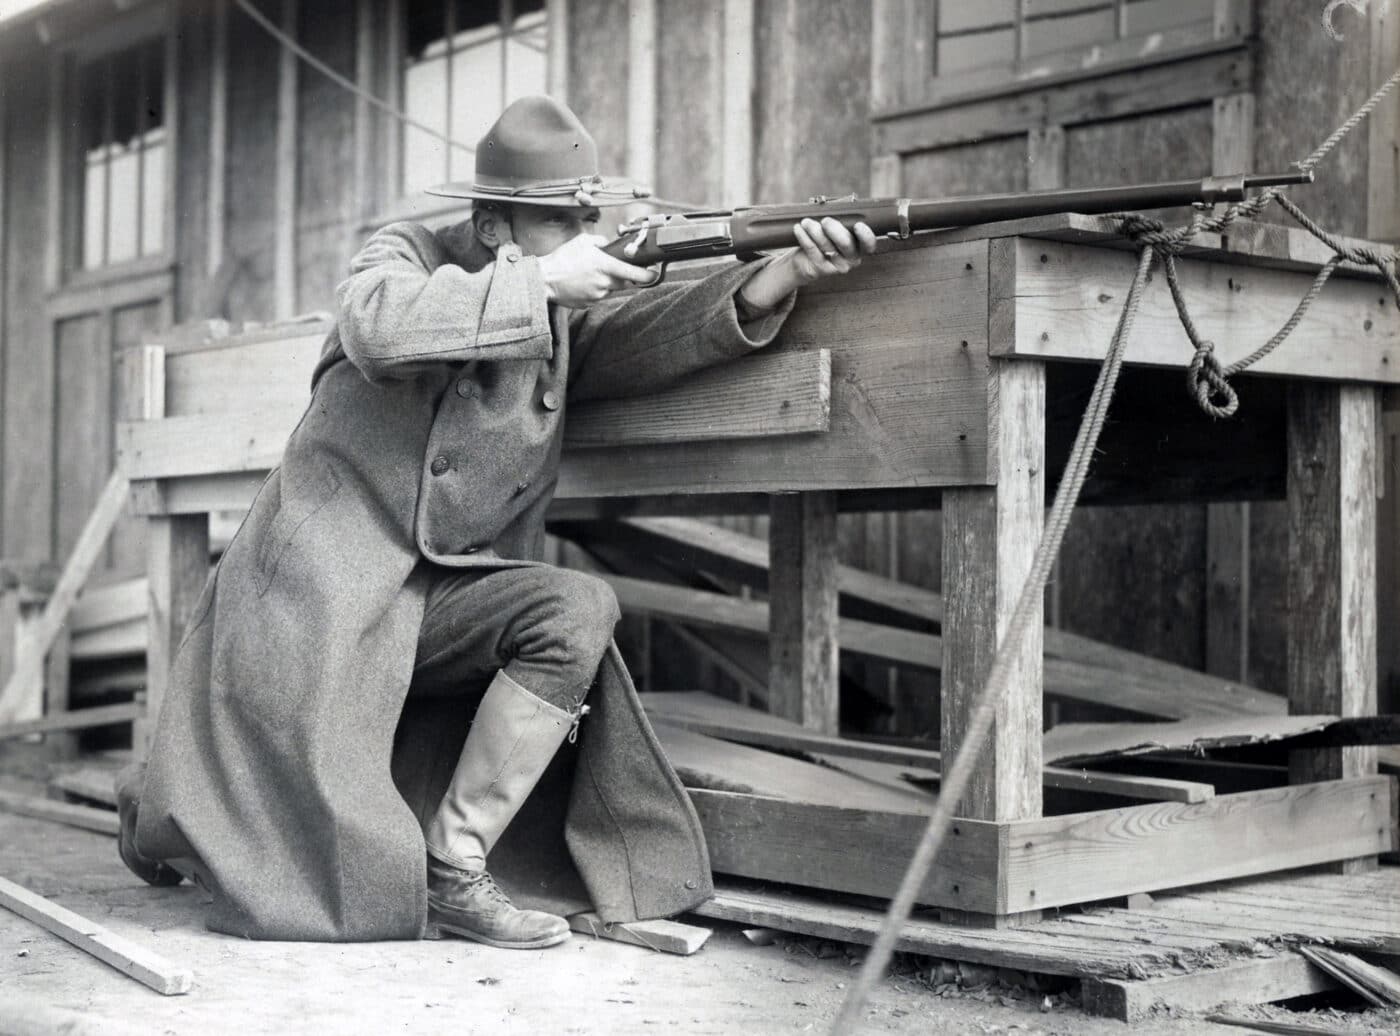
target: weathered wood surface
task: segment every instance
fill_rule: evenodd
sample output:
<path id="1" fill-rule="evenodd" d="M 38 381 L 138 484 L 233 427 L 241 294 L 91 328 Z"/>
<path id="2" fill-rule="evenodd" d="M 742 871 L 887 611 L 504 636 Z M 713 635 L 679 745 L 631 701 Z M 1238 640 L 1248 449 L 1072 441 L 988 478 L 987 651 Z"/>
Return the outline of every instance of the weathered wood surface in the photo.
<path id="1" fill-rule="evenodd" d="M 1202 754 L 1208 749 L 1267 743 L 1325 730 L 1336 717 L 1311 715 L 1266 717 L 1258 716 L 1201 719 L 1186 719 L 1171 723 L 1106 723 L 1060 724 L 1044 734 L 1045 755 L 1048 759 L 1061 762 L 1166 751 Z"/>
<path id="2" fill-rule="evenodd" d="M 939 751 L 859 741 L 815 733 L 769 713 L 736 705 L 702 692 L 643 693 L 642 700 L 652 720 L 713 737 L 766 748 L 809 753 L 840 769 L 856 759 L 889 767 L 881 782 L 908 790 L 912 787 L 902 777 L 911 768 L 920 780 L 938 780 L 943 759 Z M 1046 766 L 1042 771 L 1045 787 L 1097 792 L 1144 800 L 1198 802 L 1213 797 L 1214 791 L 1208 783 Z"/>
<path id="3" fill-rule="evenodd" d="M 1377 704 L 1376 553 L 1376 453 L 1379 406 L 1378 390 L 1372 387 L 1296 384 L 1289 389 L 1288 596 L 1288 686 L 1290 711 L 1354 716 L 1375 714 Z M 1290 756 L 1290 777 L 1296 782 L 1323 780 L 1376 772 L 1376 755 L 1368 748 L 1304 750 Z"/>
<path id="4" fill-rule="evenodd" d="M 1088 360 L 1101 359 L 1115 330 L 1136 260 L 1113 249 L 1017 239 L 1013 293 L 1016 313 L 1014 337 L 991 342 L 993 355 Z M 1388 383 L 1400 382 L 1400 323 L 1380 284 L 1354 278 L 1334 277 L 1317 297 L 1294 333 L 1274 350 L 1251 367 L 1250 371 L 1326 380 L 1354 380 Z M 1203 336 L 1217 343 L 1216 356 L 1224 366 L 1246 356 L 1274 335 L 1312 282 L 1308 275 L 1263 268 L 1247 270 L 1186 256 L 1178 260 L 1179 279 L 1191 313 Z M 1146 287 L 1124 358 L 1129 363 L 1185 367 L 1194 352 L 1160 274 Z"/>
<path id="5" fill-rule="evenodd" d="M 760 353 L 728 365 L 709 369 L 669 390 L 633 399 L 590 402 L 571 408 L 565 426 L 565 449 L 756 438 L 826 432 L 830 425 L 831 361 L 828 350 L 819 349 L 808 352 Z"/>
<path id="6" fill-rule="evenodd" d="M 1138 981 L 1086 978 L 1081 987 L 1083 1008 L 1087 1013 L 1133 1022 L 1147 1017 L 1164 1005 L 1183 1011 L 1201 1011 L 1226 1003 L 1264 1003 L 1323 992 L 1336 988 L 1336 983 L 1321 973 L 1298 953 L 1286 952 L 1261 960 L 1239 960 L 1219 969 Z"/>
<path id="7" fill-rule="evenodd" d="M 839 728 L 839 637 L 836 504 L 834 493 L 812 492 L 773 497 L 770 508 L 769 653 L 768 710 L 813 730 L 835 735 Z"/>
<path id="8" fill-rule="evenodd" d="M 100 809 L 51 800 L 40 797 L 20 794 L 0 790 L 0 809 L 15 814 L 46 820 L 114 836 L 119 832 L 119 821 L 116 813 L 107 809 Z"/>
<path id="9" fill-rule="evenodd" d="M 607 450 L 572 450 L 565 456 L 558 492 L 561 499 L 632 494 L 766 492 L 854 487 L 915 487 L 983 482 L 986 477 L 986 383 L 975 357 L 986 353 L 986 243 L 970 242 L 941 250 L 905 249 L 870 259 L 846 277 L 807 290 L 770 351 L 830 349 L 832 365 L 831 426 L 825 435 L 742 442 L 642 447 L 631 451 L 624 469 Z"/>
<path id="10" fill-rule="evenodd" d="M 1394 784 L 1388 778 L 1355 778 L 1223 796 L 1198 804 L 1165 803 L 1012 823 L 1003 865 L 1006 880 L 1002 910 L 1013 911 L 1079 902 L 1348 859 L 1389 851 L 1396 839 L 1393 815 Z"/>
<path id="11" fill-rule="evenodd" d="M 997 655 L 1005 649 L 1006 634 L 1031 568 L 1043 528 L 1045 491 L 1044 456 L 1045 372 L 1042 364 L 992 360 L 987 374 L 993 486 L 947 490 L 943 500 L 943 563 L 945 594 L 941 680 L 941 743 L 950 754 L 959 750 L 977 712 Z M 1010 650 L 1000 697 L 993 705 L 992 723 L 956 809 L 958 816 L 997 821 L 1039 816 L 1042 810 L 1041 775 L 1042 704 L 1045 681 L 1042 646 L 1043 596 L 1037 595 L 1025 635 Z M 989 257 L 989 334 L 998 337 L 1002 283 L 1010 256 L 1004 242 L 995 242 Z"/>
<path id="12" fill-rule="evenodd" d="M 81 729 L 123 723 L 143 718 L 147 711 L 143 704 L 131 703 L 78 709 L 33 720 L 7 724 L 0 726 L 0 741 L 29 734 Z"/>
<path id="13" fill-rule="evenodd" d="M 188 992 L 192 984 L 191 972 L 168 961 L 154 953 L 7 879 L 0 878 L 0 904 L 125 974 L 164 995 L 176 995 Z"/>
<path id="14" fill-rule="evenodd" d="M 634 945 L 656 951 L 688 956 L 698 951 L 713 933 L 710 929 L 666 919 L 648 920 L 629 923 L 617 922 L 611 923 L 603 922 L 594 911 L 571 915 L 568 919 L 572 931 L 598 938 Z"/>

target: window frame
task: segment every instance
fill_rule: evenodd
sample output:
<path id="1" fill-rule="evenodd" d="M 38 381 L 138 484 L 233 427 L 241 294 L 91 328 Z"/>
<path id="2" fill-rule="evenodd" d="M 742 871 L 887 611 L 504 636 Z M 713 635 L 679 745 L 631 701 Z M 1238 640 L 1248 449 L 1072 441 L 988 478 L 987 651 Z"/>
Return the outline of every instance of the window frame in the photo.
<path id="1" fill-rule="evenodd" d="M 937 5 L 941 0 L 883 0 L 878 9 L 872 57 L 872 117 L 878 121 L 919 112 L 933 112 L 1075 84 L 1085 80 L 1130 73 L 1155 65 L 1242 45 L 1252 32 L 1254 0 L 1215 0 L 1212 19 L 1173 28 L 1021 59 L 1014 63 L 939 76 L 935 67 Z M 1016 32 L 1020 33 L 1027 0 L 1014 0 Z"/>
<path id="2" fill-rule="evenodd" d="M 404 138 L 407 127 L 389 114 L 381 114 L 378 131 L 366 134 L 362 147 L 375 148 L 377 143 L 379 171 L 367 205 L 370 214 L 358 228 L 362 233 L 398 220 L 408 219 L 438 225 L 459 221 L 470 212 L 471 201 L 433 197 L 420 190 L 403 191 Z M 380 25 L 380 52 L 373 69 L 363 70 L 360 84 L 383 98 L 394 109 L 404 111 L 404 79 L 407 68 L 404 4 L 412 0 L 388 0 L 382 6 L 384 20 Z M 563 96 L 563 84 L 556 81 L 562 68 L 566 68 L 566 59 L 559 51 L 567 44 L 563 38 L 566 20 L 557 0 L 545 0 L 542 11 L 547 38 L 545 91 L 554 96 Z M 504 1 L 507 14 L 511 13 L 509 0 Z"/>
<path id="3" fill-rule="evenodd" d="M 52 284 L 54 292 L 78 291 L 115 281 L 144 278 L 161 273 L 173 273 L 176 245 L 174 209 L 177 185 L 178 57 L 173 5 L 162 2 L 143 7 L 127 16 L 70 39 L 56 42 L 52 59 L 52 88 L 56 126 L 51 127 L 51 161 L 58 192 L 53 214 Z M 79 67 L 152 38 L 160 38 L 163 81 L 164 181 L 161 194 L 162 222 L 159 247 L 150 253 L 88 269 L 81 265 L 84 206 L 82 194 L 85 157 L 81 151 Z M 70 113 L 80 118 L 60 118 Z"/>

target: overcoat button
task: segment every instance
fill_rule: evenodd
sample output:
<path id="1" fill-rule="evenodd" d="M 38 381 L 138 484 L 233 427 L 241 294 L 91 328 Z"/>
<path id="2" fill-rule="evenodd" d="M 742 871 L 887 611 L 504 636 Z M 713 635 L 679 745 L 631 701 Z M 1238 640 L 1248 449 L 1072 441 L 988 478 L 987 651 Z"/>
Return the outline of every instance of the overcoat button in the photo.
<path id="1" fill-rule="evenodd" d="M 693 879 L 687 879 L 684 883 L 686 888 L 690 890 L 693 890 L 697 888 L 697 882 Z"/>
<path id="2" fill-rule="evenodd" d="M 560 406 L 560 399 L 558 394 L 551 390 L 544 393 L 541 401 L 543 405 L 547 410 L 554 411 L 558 410 Z"/>
<path id="3" fill-rule="evenodd" d="M 508 262 L 513 263 L 517 262 L 521 256 L 515 253 L 511 253 L 506 256 Z"/>
<path id="4" fill-rule="evenodd" d="M 440 476 L 445 474 L 450 468 L 450 463 L 447 457 L 443 456 L 438 456 L 432 461 L 430 469 L 433 476 Z"/>
<path id="5" fill-rule="evenodd" d="M 463 548 L 463 554 L 472 554 L 478 552 L 480 548 L 476 545 L 469 545 Z"/>
<path id="6" fill-rule="evenodd" d="M 476 389 L 474 383 L 467 378 L 463 378 L 458 381 L 456 385 L 456 391 L 459 396 L 463 398 L 472 398 L 476 393 Z"/>
<path id="7" fill-rule="evenodd" d="M 529 488 L 531 484 L 529 480 L 521 480 L 515 488 L 516 495 L 522 494 Z"/>

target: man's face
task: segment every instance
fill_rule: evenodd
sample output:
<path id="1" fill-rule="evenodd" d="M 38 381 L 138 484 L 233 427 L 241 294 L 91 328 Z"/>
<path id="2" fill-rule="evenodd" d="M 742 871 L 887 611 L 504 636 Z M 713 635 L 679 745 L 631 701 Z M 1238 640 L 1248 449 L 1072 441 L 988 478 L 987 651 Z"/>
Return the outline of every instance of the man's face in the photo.
<path id="1" fill-rule="evenodd" d="M 551 207 L 532 205 L 513 205 L 511 211 L 511 234 L 525 256 L 544 256 L 582 233 L 595 233 L 600 216 L 599 210 L 594 207 Z"/>

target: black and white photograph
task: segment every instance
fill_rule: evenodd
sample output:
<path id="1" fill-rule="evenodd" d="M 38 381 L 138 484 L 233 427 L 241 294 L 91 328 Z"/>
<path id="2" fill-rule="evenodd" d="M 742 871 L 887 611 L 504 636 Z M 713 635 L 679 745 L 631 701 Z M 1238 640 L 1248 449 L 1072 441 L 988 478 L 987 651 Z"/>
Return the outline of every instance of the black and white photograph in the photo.
<path id="1" fill-rule="evenodd" d="M 1400 0 L 0 0 L 0 1036 L 216 1036 L 220 1034 L 968 1034 L 972 1036 L 1383 1036 L 1400 1032 Z"/>

